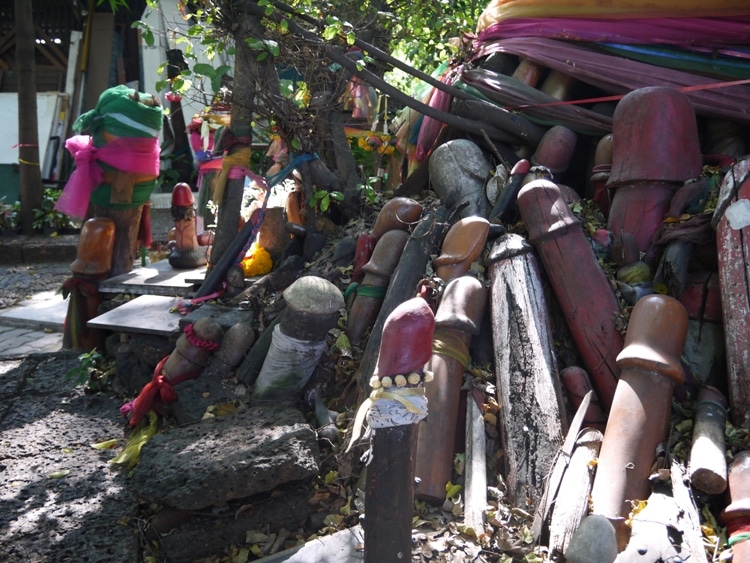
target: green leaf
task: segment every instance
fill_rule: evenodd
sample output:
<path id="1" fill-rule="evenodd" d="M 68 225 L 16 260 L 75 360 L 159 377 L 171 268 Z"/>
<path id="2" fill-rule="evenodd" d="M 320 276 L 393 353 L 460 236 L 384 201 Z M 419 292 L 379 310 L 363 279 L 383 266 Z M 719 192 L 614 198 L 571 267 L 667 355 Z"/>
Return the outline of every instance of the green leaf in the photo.
<path id="1" fill-rule="evenodd" d="M 154 36 L 152 30 L 149 28 L 145 28 L 142 33 L 142 36 L 145 42 L 148 47 L 153 47 L 155 42 L 154 41 Z"/>
<path id="2" fill-rule="evenodd" d="M 346 40 L 348 45 L 352 45 L 355 43 L 356 37 L 355 32 L 351 31 L 347 33 Z"/>
<path id="3" fill-rule="evenodd" d="M 197 37 L 202 36 L 205 32 L 205 27 L 201 24 L 197 24 L 189 27 L 187 31 L 188 36 L 193 37 Z"/>
<path id="4" fill-rule="evenodd" d="M 204 63 L 198 63 L 193 66 L 193 72 L 196 74 L 201 74 L 209 77 L 213 77 L 216 73 L 216 69 L 211 65 Z"/>
<path id="5" fill-rule="evenodd" d="M 328 195 L 333 199 L 339 201 L 343 201 L 344 197 L 343 193 L 337 191 L 333 191 Z"/>
<path id="6" fill-rule="evenodd" d="M 288 33 L 288 21 L 285 17 L 285 19 L 282 19 L 279 23 L 279 30 L 281 34 L 285 34 Z"/>
<path id="7" fill-rule="evenodd" d="M 320 201 L 320 208 L 321 212 L 326 212 L 328 209 L 330 204 L 330 200 L 328 194 L 326 194 L 324 198 Z"/>
<path id="8" fill-rule="evenodd" d="M 296 138 L 291 141 L 292 148 L 293 148 L 296 150 L 300 150 L 301 148 L 301 141 L 300 143 L 299 139 Z"/>
<path id="9" fill-rule="evenodd" d="M 278 44 L 276 41 L 268 40 L 265 43 L 268 50 L 271 54 L 272 56 L 277 57 L 280 53 L 280 49 Z"/>
<path id="10" fill-rule="evenodd" d="M 169 82 L 165 80 L 160 80 L 155 83 L 155 87 L 154 87 L 157 92 L 159 92 L 167 88 L 169 84 Z"/>
<path id="11" fill-rule="evenodd" d="M 259 62 L 264 60 L 267 58 L 268 58 L 269 53 L 266 51 L 262 51 L 264 52 L 259 53 L 256 59 Z"/>
<path id="12" fill-rule="evenodd" d="M 244 40 L 251 50 L 263 51 L 265 47 L 264 42 L 260 40 L 253 37 L 249 37 Z"/>
<path id="13" fill-rule="evenodd" d="M 214 92 L 218 92 L 221 88 L 222 87 L 222 83 L 223 75 L 215 75 L 211 80 L 211 87 Z"/>
<path id="14" fill-rule="evenodd" d="M 335 342 L 335 346 L 339 349 L 343 350 L 347 350 L 351 348 L 351 344 L 349 339 L 345 332 L 341 332 L 337 338 Z"/>

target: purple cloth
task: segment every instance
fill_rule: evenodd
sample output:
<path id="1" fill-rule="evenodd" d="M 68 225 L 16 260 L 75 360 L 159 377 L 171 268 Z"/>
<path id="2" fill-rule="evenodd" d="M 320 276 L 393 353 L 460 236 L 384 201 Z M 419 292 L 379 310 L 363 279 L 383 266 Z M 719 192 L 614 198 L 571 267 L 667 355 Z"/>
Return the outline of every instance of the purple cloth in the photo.
<path id="1" fill-rule="evenodd" d="M 516 37 L 540 37 L 572 41 L 593 42 L 603 42 L 627 44 L 657 44 L 688 47 L 713 47 L 731 45 L 747 45 L 750 41 L 750 16 L 740 16 L 732 19 L 716 18 L 640 18 L 628 19 L 554 18 L 513 18 L 497 22 L 478 34 L 479 45 L 499 40 Z"/>
<path id="2" fill-rule="evenodd" d="M 643 87 L 658 86 L 679 89 L 685 93 L 698 113 L 706 116 L 736 121 L 740 123 L 750 123 L 750 114 L 747 110 L 750 106 L 750 84 L 727 86 L 716 80 L 687 72 L 661 67 L 602 53 L 571 42 L 535 37 L 502 39 L 483 48 L 487 52 L 505 52 L 525 58 L 544 66 L 572 76 L 581 81 L 611 94 L 620 95 Z"/>

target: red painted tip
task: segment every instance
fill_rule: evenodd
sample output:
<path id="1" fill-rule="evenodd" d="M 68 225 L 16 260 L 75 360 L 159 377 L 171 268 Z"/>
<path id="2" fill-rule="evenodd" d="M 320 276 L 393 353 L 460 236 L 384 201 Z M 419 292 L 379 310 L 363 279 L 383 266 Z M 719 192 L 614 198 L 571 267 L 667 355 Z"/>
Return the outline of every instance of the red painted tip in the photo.
<path id="1" fill-rule="evenodd" d="M 397 306 L 386 319 L 383 330 L 378 359 L 375 369 L 375 375 L 381 377 L 402 374 L 408 374 L 414 371 L 421 371 L 432 355 L 432 342 L 435 322 L 432 310 L 424 299 L 415 297 Z"/>
<path id="2" fill-rule="evenodd" d="M 194 200 L 191 188 L 187 183 L 181 182 L 176 184 L 173 190 L 172 197 L 172 205 L 179 207 L 188 207 L 193 206 Z"/>

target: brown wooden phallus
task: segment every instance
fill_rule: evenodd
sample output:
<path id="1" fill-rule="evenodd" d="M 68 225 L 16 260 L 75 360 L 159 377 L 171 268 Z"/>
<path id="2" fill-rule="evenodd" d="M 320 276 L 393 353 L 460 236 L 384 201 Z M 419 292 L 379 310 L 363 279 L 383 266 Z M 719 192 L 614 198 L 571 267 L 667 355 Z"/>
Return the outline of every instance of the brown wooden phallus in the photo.
<path id="1" fill-rule="evenodd" d="M 352 344 L 358 344 L 366 332 L 372 325 L 377 317 L 392 274 L 399 261 L 409 236 L 407 232 L 399 230 L 392 230 L 384 233 L 378 241 L 368 263 L 364 265 L 362 269 L 365 274 L 361 283 L 357 286 L 356 293 L 348 315 L 346 334 Z"/>
<path id="2" fill-rule="evenodd" d="M 99 329 L 89 328 L 87 322 L 99 315 L 99 306 L 104 299 L 98 290 L 98 282 L 107 278 L 111 268 L 115 231 L 115 223 L 111 218 L 90 218 L 83 224 L 79 240 L 76 258 L 70 268 L 74 276 L 63 284 L 64 297 L 70 296 L 63 334 L 63 348 L 68 349 L 82 350 L 103 349 L 105 332 Z"/>
<path id="3" fill-rule="evenodd" d="M 461 276 L 467 272 L 472 264 L 482 252 L 489 232 L 489 222 L 482 217 L 472 216 L 457 221 L 448 231 L 443 242 L 441 254 L 432 261 L 437 277 L 446 282 Z"/>
<path id="4" fill-rule="evenodd" d="M 487 290 L 478 279 L 468 276 L 463 276 L 453 280 L 447 284 L 436 313 L 432 356 L 425 369 L 434 373 L 434 380 L 425 386 L 430 413 L 419 425 L 416 460 L 416 475 L 419 480 L 416 491 L 418 497 L 440 505 L 445 498 L 445 486 L 452 476 L 455 439 L 458 425 L 460 395 L 464 371 L 470 361 L 469 346 L 473 335 L 478 334 L 487 302 Z"/>
<path id="5" fill-rule="evenodd" d="M 423 208 L 421 204 L 415 200 L 407 197 L 393 197 L 384 204 L 377 217 L 372 229 L 372 235 L 378 239 L 391 230 L 395 230 L 408 231 L 412 224 L 416 222 L 421 215 Z"/>
<path id="6" fill-rule="evenodd" d="M 669 425 L 673 388 L 684 382 L 684 374 L 680 360 L 687 333 L 687 314 L 685 309 L 675 298 L 654 294 L 641 298 L 636 304 L 631 314 L 624 347 L 617 360 L 621 373 L 610 412 L 600 454 L 592 494 L 593 512 L 610 518 L 621 533 L 627 534 L 623 523 L 630 510 L 630 501 L 648 499 L 650 489 L 648 478 L 655 458 L 656 446 L 665 439 Z"/>

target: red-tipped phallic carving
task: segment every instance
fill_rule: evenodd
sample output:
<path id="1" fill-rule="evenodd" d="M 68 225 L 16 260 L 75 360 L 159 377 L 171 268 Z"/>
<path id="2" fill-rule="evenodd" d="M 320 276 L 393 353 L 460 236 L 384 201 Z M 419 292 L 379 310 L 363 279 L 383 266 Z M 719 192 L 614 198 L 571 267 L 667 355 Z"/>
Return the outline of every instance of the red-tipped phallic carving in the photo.
<path id="1" fill-rule="evenodd" d="M 567 205 L 558 186 L 548 180 L 536 180 L 523 187 L 518 196 L 518 203 L 521 215 L 528 228 L 529 239 L 536 248 L 543 264 L 584 363 L 603 408 L 608 411 L 612 403 L 619 371 L 616 361 L 617 354 L 622 350 L 623 339 L 615 323 L 615 316 L 621 310 L 607 278 L 595 257 L 578 220 Z"/>

